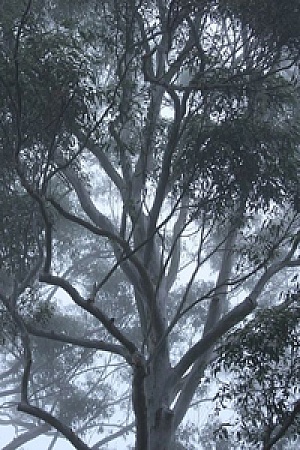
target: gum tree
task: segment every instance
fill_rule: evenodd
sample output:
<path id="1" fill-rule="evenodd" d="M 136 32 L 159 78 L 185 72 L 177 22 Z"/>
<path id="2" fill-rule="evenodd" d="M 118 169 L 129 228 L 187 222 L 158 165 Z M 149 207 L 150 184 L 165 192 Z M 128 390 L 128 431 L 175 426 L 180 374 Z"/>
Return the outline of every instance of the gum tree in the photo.
<path id="1" fill-rule="evenodd" d="M 290 33 L 281 26 L 283 2 L 278 2 L 272 12 L 255 1 L 243 6 L 233 1 L 130 1 L 124 2 L 89 2 L 83 3 L 24 1 L 22 14 L 16 2 L 4 2 L 5 19 L 1 23 L 1 157 L 6 165 L 1 170 L 1 184 L 14 199 L 23 196 L 31 202 L 32 215 L 24 242 L 30 237 L 31 247 L 22 246 L 22 272 L 9 256 L 2 261 L 1 300 L 16 327 L 23 351 L 23 369 L 19 410 L 44 421 L 61 433 L 79 450 L 89 448 L 76 431 L 56 415 L 31 401 L 34 386 L 30 374 L 35 363 L 31 340 L 33 335 L 91 347 L 122 359 L 132 372 L 132 408 L 135 419 L 136 449 L 172 449 L 176 431 L 186 414 L 219 339 L 254 310 L 266 285 L 277 273 L 293 271 L 299 264 L 299 218 L 298 187 L 299 139 L 297 100 L 298 90 L 292 78 L 282 77 L 285 69 L 297 67 L 299 52 L 297 2 L 284 2 Z M 90 338 L 74 339 L 71 332 L 41 330 L 29 324 L 23 311 L 21 299 L 33 285 L 59 287 L 82 314 L 87 312 L 106 333 L 102 339 L 93 328 Z M 87 263 L 79 276 L 68 275 L 66 254 L 74 244 L 72 258 L 79 263 L 83 257 L 80 241 L 73 241 L 67 230 L 70 223 L 93 239 L 93 246 L 110 249 L 109 267 L 105 275 L 94 272 L 89 286 L 82 287 L 80 282 L 90 271 Z M 105 302 L 106 284 L 116 271 L 121 271 L 126 280 L 122 289 L 134 309 L 136 333 L 132 333 L 132 324 L 118 320 L 118 303 L 113 314 L 109 302 Z M 203 325 L 193 319 L 204 311 L 206 315 Z M 65 223 L 65 235 L 60 237 L 57 224 Z M 178 283 L 183 285 L 180 296 L 173 296 Z M 96 253 L 91 264 L 102 264 Z M 9 226 L 4 226 L 3 233 L 9 236 Z M 180 336 L 181 345 L 176 344 L 175 336 Z"/>

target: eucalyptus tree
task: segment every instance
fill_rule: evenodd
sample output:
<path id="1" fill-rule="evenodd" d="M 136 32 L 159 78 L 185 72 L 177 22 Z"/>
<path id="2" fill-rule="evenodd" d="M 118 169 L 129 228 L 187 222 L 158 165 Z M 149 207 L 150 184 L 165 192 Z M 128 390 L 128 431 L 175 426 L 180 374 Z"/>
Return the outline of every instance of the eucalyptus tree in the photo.
<path id="1" fill-rule="evenodd" d="M 26 196 L 33 205 L 35 219 L 27 223 L 33 238 L 32 250 L 27 251 L 25 270 L 19 276 L 12 263 L 5 266 L 1 300 L 15 325 L 23 350 L 23 372 L 18 409 L 51 425 L 80 450 L 89 448 L 82 438 L 59 417 L 31 400 L 35 388 L 30 375 L 35 362 L 32 350 L 32 334 L 90 347 L 119 357 L 132 371 L 132 408 L 135 419 L 136 449 L 173 449 L 175 435 L 186 414 L 219 339 L 254 310 L 267 283 L 280 271 L 289 273 L 299 266 L 299 222 L 298 183 L 299 145 L 298 88 L 281 75 L 283 70 L 299 62 L 299 2 L 279 1 L 269 10 L 270 2 L 201 1 L 158 1 L 62 2 L 37 2 L 30 0 L 23 2 L 23 10 L 14 2 L 4 2 L 5 19 L 1 23 L 2 38 L 0 80 L 2 121 L 0 138 L 2 157 L 11 165 L 12 193 Z M 21 300 L 25 291 L 33 285 L 58 287 L 68 295 L 80 314 L 88 314 L 105 331 L 104 339 L 93 333 L 90 338 L 74 339 L 72 332 L 62 333 L 58 325 L 54 332 L 30 325 L 22 311 Z M 89 288 L 82 288 L 81 282 L 89 270 L 88 263 L 76 277 L 66 273 L 64 250 L 73 246 L 72 258 L 80 263 L 83 258 L 80 241 L 72 241 L 72 234 L 60 239 L 56 226 L 61 221 L 74 226 L 93 237 L 93 246 L 110 249 L 109 266 L 105 276 L 93 271 Z M 118 320 L 118 301 L 114 312 L 105 296 L 107 284 L 116 271 L 122 271 L 125 279 L 122 292 L 134 309 L 136 331 L 132 332 L 132 322 Z M 281 26 L 282 10 L 291 24 L 289 28 Z M 206 313 L 203 325 L 192 319 L 199 313 Z M 180 297 L 172 295 L 178 284 L 183 285 Z M 103 264 L 95 251 L 93 265 Z M 173 344 L 176 333 L 181 337 L 181 345 Z"/>

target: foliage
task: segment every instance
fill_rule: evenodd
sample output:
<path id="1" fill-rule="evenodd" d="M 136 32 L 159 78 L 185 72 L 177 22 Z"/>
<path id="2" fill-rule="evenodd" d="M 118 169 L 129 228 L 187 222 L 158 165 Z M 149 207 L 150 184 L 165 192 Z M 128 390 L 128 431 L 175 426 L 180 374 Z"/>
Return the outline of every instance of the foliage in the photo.
<path id="1" fill-rule="evenodd" d="M 26 6 L 31 4 L 24 2 L 24 10 L 20 12 L 19 5 L 12 3 L 7 9 L 0 26 L 3 42 L 1 49 L 0 78 L 1 106 L 1 149 L 2 157 L 6 164 L 14 165 L 14 159 L 18 153 L 22 161 L 27 161 L 26 168 L 28 179 L 38 190 L 43 190 L 46 182 L 51 176 L 54 155 L 59 149 L 67 158 L 74 154 L 74 132 L 79 124 L 86 120 L 88 110 L 87 105 L 92 94 L 89 84 L 90 69 L 88 59 L 84 54 L 84 41 L 72 30 L 54 23 L 43 9 L 31 8 L 26 12 Z"/>
<path id="2" fill-rule="evenodd" d="M 1 266 L 3 270 L 13 271 L 18 280 L 21 280 L 35 261 L 37 252 L 37 241 L 41 228 L 41 222 L 39 218 L 40 215 L 33 200 L 23 192 L 14 193 L 14 185 L 6 185 L 1 183 L 0 204 L 0 233 L 1 239 L 0 254 Z"/>
<path id="3" fill-rule="evenodd" d="M 284 304 L 258 311 L 253 319 L 244 326 L 230 333 L 219 348 L 213 370 L 217 375 L 224 369 L 228 379 L 223 382 L 217 396 L 217 408 L 221 410 L 229 406 L 234 408 L 238 415 L 237 432 L 238 440 L 266 444 L 283 425 L 299 401 L 299 383 L 300 379 L 299 352 L 300 347 L 299 336 L 299 294 L 291 293 Z M 289 435 L 297 434 L 299 426 L 299 418 L 296 418 L 288 431 Z"/>
<path id="4" fill-rule="evenodd" d="M 257 36 L 268 45 L 279 45 L 285 48 L 293 54 L 298 52 L 300 35 L 299 34 L 299 27 L 300 21 L 299 16 L 300 6 L 299 1 L 288 0 L 287 2 L 269 0 L 262 3 L 258 0 L 245 1 L 227 0 L 220 0 L 221 6 L 229 9 L 234 14 L 244 23 L 248 25 L 252 28 Z"/>
<path id="5" fill-rule="evenodd" d="M 188 124 L 182 139 L 184 150 L 178 161 L 179 175 L 185 181 L 183 174 L 191 174 L 189 182 L 196 196 L 198 190 L 202 192 L 200 201 L 210 209 L 223 210 L 237 201 L 246 202 L 250 208 L 255 209 L 268 206 L 272 200 L 278 203 L 289 200 L 294 201 L 298 184 L 299 168 L 299 156 L 295 151 L 299 143 L 298 114 L 293 114 L 295 122 L 285 119 L 291 111 L 297 108 L 294 95 L 287 84 L 278 78 L 274 78 L 251 88 L 240 98 L 220 93 L 220 98 L 216 95 L 209 109 L 195 115 Z M 204 185 L 207 197 L 202 194 Z M 235 102 L 236 108 L 232 107 Z"/>

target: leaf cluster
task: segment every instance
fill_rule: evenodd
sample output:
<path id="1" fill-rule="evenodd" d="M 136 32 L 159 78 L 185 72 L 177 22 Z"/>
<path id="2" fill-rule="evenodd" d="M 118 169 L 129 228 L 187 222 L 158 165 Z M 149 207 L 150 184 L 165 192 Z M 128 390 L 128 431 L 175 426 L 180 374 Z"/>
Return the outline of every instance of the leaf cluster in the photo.
<path id="1" fill-rule="evenodd" d="M 14 186 L 2 178 L 0 172 L 0 266 L 6 270 L 13 271 L 17 281 L 22 280 L 36 259 L 39 252 L 38 246 L 38 242 L 41 236 L 41 217 L 37 207 L 32 200 L 21 188 L 14 190 Z"/>
<path id="2" fill-rule="evenodd" d="M 263 2 L 259 0 L 220 0 L 219 3 L 221 8 L 241 20 L 244 25 L 248 25 L 253 31 L 254 36 L 259 39 L 263 45 L 268 45 L 272 48 L 284 49 L 292 54 L 297 54 L 299 50 L 300 36 L 300 4 L 299 0 L 267 0 Z"/>
<path id="3" fill-rule="evenodd" d="M 195 197 L 202 196 L 202 201 L 210 201 L 211 208 L 221 210 L 232 205 L 237 200 L 244 201 L 252 209 L 262 208 L 269 205 L 272 200 L 279 204 L 289 199 L 294 203 L 298 182 L 298 175 L 299 159 L 298 148 L 300 137 L 297 115 L 289 89 L 285 82 L 275 78 L 265 90 L 266 94 L 264 99 L 257 95 L 244 95 L 243 102 L 236 97 L 236 108 L 226 105 L 226 97 L 225 92 L 221 97 L 220 110 L 216 109 L 195 115 L 189 123 L 182 139 L 183 151 L 175 170 L 183 186 L 187 178 L 186 173 L 191 174 L 189 183 Z M 278 101 L 284 97 L 286 101 L 279 108 Z M 213 102 L 214 108 L 218 108 L 218 102 Z M 289 123 L 283 118 L 289 116 Z M 205 189 L 207 193 L 207 197 L 202 193 Z"/>
<path id="4" fill-rule="evenodd" d="M 217 395 L 217 408 L 221 409 L 229 405 L 233 405 L 239 417 L 239 433 L 249 442 L 260 442 L 265 438 L 265 434 L 271 435 L 275 428 L 282 425 L 293 409 L 293 405 L 299 395 L 300 367 L 300 349 L 299 332 L 300 310 L 297 300 L 300 294 L 290 293 L 285 304 L 260 311 L 243 327 L 229 334 L 224 342 L 217 350 L 217 358 L 213 367 L 214 374 L 218 374 L 223 370 L 228 374 L 229 378 L 220 389 Z M 297 422 L 291 428 L 291 432 L 296 428 Z"/>
<path id="5" fill-rule="evenodd" d="M 3 152 L 1 156 L 14 165 L 16 153 L 26 165 L 28 176 L 35 183 L 39 184 L 43 173 L 53 161 L 54 154 L 58 150 L 69 157 L 74 145 L 74 133 L 79 123 L 83 123 L 88 114 L 88 101 L 92 93 L 90 85 L 89 57 L 84 53 L 85 41 L 73 30 L 54 23 L 33 7 L 25 16 L 15 4 L 15 8 L 7 8 L 0 23 L 0 34 L 3 40 L 0 50 L 0 96 L 1 134 L 0 147 Z"/>

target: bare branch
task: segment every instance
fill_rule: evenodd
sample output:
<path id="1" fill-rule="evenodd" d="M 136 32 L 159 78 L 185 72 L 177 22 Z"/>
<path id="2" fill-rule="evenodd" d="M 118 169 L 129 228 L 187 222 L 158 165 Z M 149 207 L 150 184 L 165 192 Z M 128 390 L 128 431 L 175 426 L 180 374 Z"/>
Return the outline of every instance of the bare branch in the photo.
<path id="1" fill-rule="evenodd" d="M 29 324 L 26 324 L 26 328 L 31 335 L 65 343 L 91 349 L 98 350 L 111 353 L 120 355 L 128 361 L 130 356 L 123 346 L 107 343 L 103 340 L 95 339 L 78 338 L 59 333 L 52 331 L 45 331 L 41 329 L 38 329 Z"/>
<path id="2" fill-rule="evenodd" d="M 53 427 L 65 436 L 66 439 L 72 443 L 77 450 L 90 450 L 90 448 L 74 433 L 72 429 L 65 425 L 59 420 L 49 413 L 37 407 L 31 405 L 26 402 L 22 401 L 18 406 L 18 411 L 20 411 L 42 420 Z"/>
<path id="3" fill-rule="evenodd" d="M 105 233 L 108 233 L 113 243 L 115 242 L 119 245 L 113 247 L 117 257 L 117 259 L 122 259 L 123 255 L 120 251 L 120 245 L 122 245 L 124 250 L 125 241 L 117 237 L 118 235 L 113 225 L 109 219 L 96 208 L 89 194 L 77 176 L 69 166 L 64 171 L 68 179 L 74 188 L 83 209 L 91 221 Z M 140 282 L 138 274 L 134 268 L 124 260 L 122 267 L 129 280 L 135 287 L 140 288 Z M 126 248 L 128 249 L 128 244 L 126 244 Z"/>
<path id="4" fill-rule="evenodd" d="M 83 299 L 83 298 L 75 288 L 66 280 L 62 278 L 48 274 L 42 274 L 40 277 L 40 281 L 49 284 L 58 286 L 62 288 L 72 299 L 78 306 L 87 311 L 97 318 L 110 333 L 132 354 L 136 352 L 137 350 L 136 346 L 115 326 L 114 322 L 99 309 L 93 302 L 89 302 Z"/>
<path id="5" fill-rule="evenodd" d="M 79 130 L 77 133 L 78 138 L 85 143 L 85 145 L 90 152 L 97 158 L 101 166 L 117 188 L 122 195 L 125 187 L 124 182 L 122 178 L 115 169 L 107 156 L 100 146 L 100 144 L 97 144 L 89 138 L 89 139 Z"/>
<path id="6" fill-rule="evenodd" d="M 177 382 L 180 377 L 184 375 L 184 374 L 195 361 L 210 348 L 229 330 L 241 321 L 254 310 L 257 305 L 257 301 L 248 296 L 245 300 L 234 308 L 221 319 L 219 320 L 217 324 L 194 345 L 190 348 L 178 363 L 173 369 L 171 377 L 173 385 Z"/>
<path id="7" fill-rule="evenodd" d="M 172 157 L 177 145 L 177 140 L 180 130 L 180 122 L 182 115 L 181 103 L 177 95 L 171 92 L 171 95 L 174 102 L 175 112 L 175 116 L 174 121 L 171 127 L 170 134 L 168 141 L 167 147 L 164 153 L 161 172 L 158 180 L 156 192 L 152 207 L 149 216 L 149 221 L 147 233 L 147 239 L 154 235 L 157 224 L 157 221 L 165 198 L 166 192 L 169 182 L 169 177 L 171 169 L 171 165 Z M 148 256 L 153 254 L 153 241 L 149 239 L 145 252 L 145 259 L 146 266 L 147 268 L 152 261 Z"/>
<path id="8" fill-rule="evenodd" d="M 180 212 L 177 220 L 175 224 L 173 229 L 172 244 L 170 252 L 170 257 L 167 259 L 166 263 L 167 265 L 170 259 L 170 264 L 166 279 L 167 293 L 170 290 L 176 279 L 178 270 L 179 268 L 181 252 L 180 243 L 183 231 L 187 224 L 185 223 L 188 210 L 187 199 L 183 196 L 182 204 L 180 208 Z"/>

